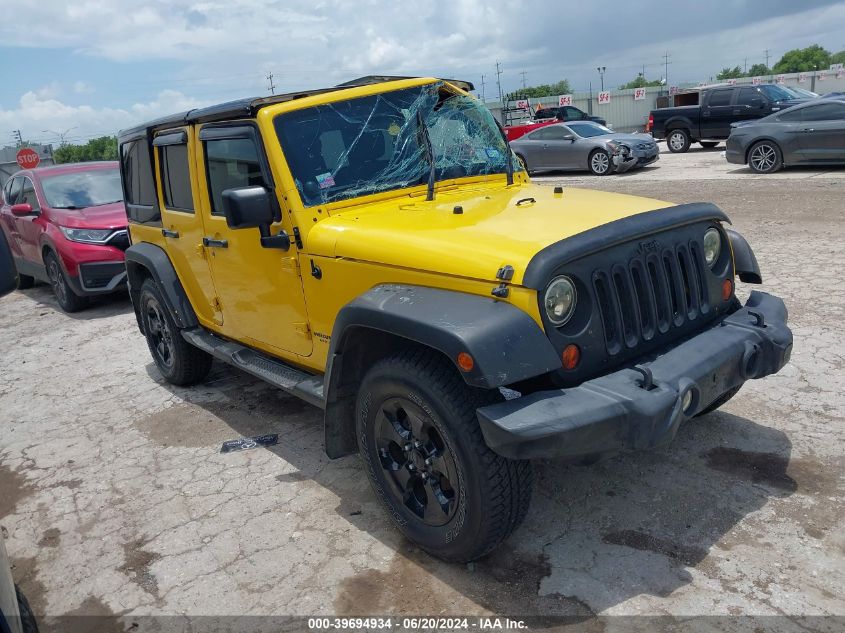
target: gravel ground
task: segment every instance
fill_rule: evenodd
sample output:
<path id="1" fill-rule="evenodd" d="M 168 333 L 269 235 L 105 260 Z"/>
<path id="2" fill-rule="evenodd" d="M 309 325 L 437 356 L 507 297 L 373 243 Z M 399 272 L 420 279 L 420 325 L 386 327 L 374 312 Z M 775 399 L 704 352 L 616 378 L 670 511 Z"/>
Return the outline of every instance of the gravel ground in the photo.
<path id="1" fill-rule="evenodd" d="M 0 299 L 0 522 L 17 578 L 39 614 L 131 615 L 504 614 L 543 616 L 533 623 L 540 628 L 550 615 L 574 615 L 607 628 L 614 619 L 590 620 L 593 615 L 781 615 L 787 629 L 797 615 L 845 615 L 845 505 L 843 499 L 845 417 L 843 236 L 844 172 L 791 171 L 760 179 L 724 162 L 718 150 L 663 156 L 658 166 L 620 177 L 544 175 L 537 182 L 601 188 L 680 202 L 710 200 L 722 206 L 755 249 L 767 289 L 786 299 L 795 336 L 793 360 L 779 375 L 750 383 L 722 410 L 683 426 L 673 444 L 658 450 L 622 456 L 593 466 L 566 466 L 550 461 L 536 463 L 535 499 L 524 525 L 494 556 L 469 566 L 446 565 L 421 554 L 394 531 L 370 490 L 357 457 L 328 461 L 321 447 L 321 414 L 315 409 L 219 363 L 206 384 L 189 390 L 166 385 L 153 365 L 126 297 L 114 297 L 76 315 L 62 314 L 45 285 Z M 279 433 L 278 446 L 221 455 L 221 441 L 265 433 Z"/>

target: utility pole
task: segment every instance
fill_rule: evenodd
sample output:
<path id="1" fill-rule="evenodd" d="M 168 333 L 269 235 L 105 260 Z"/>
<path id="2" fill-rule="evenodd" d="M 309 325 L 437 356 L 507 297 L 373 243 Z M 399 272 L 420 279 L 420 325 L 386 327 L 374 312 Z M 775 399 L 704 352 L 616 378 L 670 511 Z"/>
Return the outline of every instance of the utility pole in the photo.
<path id="1" fill-rule="evenodd" d="M 601 83 L 601 90 L 604 91 L 604 85 L 603 78 L 606 71 L 606 67 L 604 66 L 599 66 L 601 67 L 597 67 L 597 70 L 600 75 Z"/>
<path id="2" fill-rule="evenodd" d="M 502 73 L 499 62 L 497 60 L 496 65 L 497 85 L 498 87 L 499 99 L 501 106 L 502 125 L 507 125 L 507 120 L 505 114 L 505 105 L 502 92 L 501 83 L 500 77 Z"/>
<path id="3" fill-rule="evenodd" d="M 275 86 L 273 80 L 274 74 L 273 76 L 272 70 L 267 77 L 267 78 L 269 82 L 269 91 L 270 91 L 273 96 L 276 93 L 274 92 Z"/>
<path id="4" fill-rule="evenodd" d="M 522 85 L 524 91 L 527 87 L 526 82 L 526 74 L 527 74 L 525 70 L 524 70 L 520 73 L 522 77 Z"/>
<path id="5" fill-rule="evenodd" d="M 668 78 L 668 68 L 670 55 L 668 51 L 663 55 L 664 63 L 664 78 L 665 84 L 668 90 L 669 83 Z"/>
<path id="6" fill-rule="evenodd" d="M 42 130 L 42 133 L 46 133 L 53 134 L 59 137 L 60 141 L 60 146 L 66 145 L 66 137 L 72 129 L 76 129 L 77 126 L 72 126 L 74 127 L 69 128 L 63 132 L 58 132 L 51 130 Z"/>
<path id="7" fill-rule="evenodd" d="M 768 70 L 769 66 L 770 51 L 769 49 L 765 49 L 766 67 Z"/>
<path id="8" fill-rule="evenodd" d="M 21 131 L 19 129 L 17 130 L 13 130 L 13 139 L 16 141 L 16 145 L 19 147 L 23 144 L 22 139 Z"/>
<path id="9" fill-rule="evenodd" d="M 482 102 L 486 102 L 485 87 L 485 79 L 483 73 L 481 76 L 481 96 Z"/>
<path id="10" fill-rule="evenodd" d="M 748 66 L 747 65 L 747 56 L 744 60 L 744 71 L 747 75 Z"/>

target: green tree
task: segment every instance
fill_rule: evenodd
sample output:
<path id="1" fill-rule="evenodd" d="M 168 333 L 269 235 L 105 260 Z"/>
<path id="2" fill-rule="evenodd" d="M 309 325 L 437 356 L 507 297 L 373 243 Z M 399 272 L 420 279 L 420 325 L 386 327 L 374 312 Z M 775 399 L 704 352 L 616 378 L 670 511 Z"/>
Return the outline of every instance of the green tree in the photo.
<path id="1" fill-rule="evenodd" d="M 620 90 L 637 88 L 648 87 L 654 87 L 661 86 L 662 84 L 661 80 L 646 80 L 641 73 L 638 77 L 618 87 Z"/>
<path id="2" fill-rule="evenodd" d="M 86 144 L 81 145 L 63 144 L 53 152 L 53 159 L 58 164 L 63 163 L 97 161 L 106 161 L 117 160 L 118 156 L 118 146 L 116 136 L 104 136 L 89 140 Z"/>
<path id="3" fill-rule="evenodd" d="M 724 68 L 718 73 L 716 78 L 719 80 L 734 79 L 743 77 L 743 73 L 740 66 L 736 66 L 733 68 Z"/>
<path id="4" fill-rule="evenodd" d="M 758 63 L 751 66 L 748 71 L 744 76 L 751 77 L 756 77 L 768 75 L 772 74 L 772 70 L 762 63 Z"/>
<path id="5" fill-rule="evenodd" d="M 831 53 L 817 44 L 801 49 L 794 49 L 786 52 L 773 68 L 774 73 L 791 73 L 827 69 L 831 62 Z"/>
<path id="6" fill-rule="evenodd" d="M 531 99 L 568 94 L 572 91 L 568 80 L 564 79 L 552 84 L 545 84 L 526 88 L 505 95 L 506 101 L 510 101 L 527 98 Z"/>
<path id="7" fill-rule="evenodd" d="M 830 60 L 832 64 L 842 63 L 845 64 L 845 50 L 836 53 L 832 55 Z"/>

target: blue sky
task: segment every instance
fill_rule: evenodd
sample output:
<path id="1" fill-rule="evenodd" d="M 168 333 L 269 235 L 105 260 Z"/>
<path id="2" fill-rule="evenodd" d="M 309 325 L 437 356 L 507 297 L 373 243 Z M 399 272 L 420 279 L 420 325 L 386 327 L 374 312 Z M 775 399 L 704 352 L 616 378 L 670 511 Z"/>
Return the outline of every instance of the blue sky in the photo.
<path id="1" fill-rule="evenodd" d="M 0 148 L 10 141 L 15 128 L 32 141 L 57 142 L 61 134 L 74 143 L 171 112 L 246 96 L 268 94 L 266 75 L 272 71 L 278 92 L 333 84 L 365 74 L 428 74 L 469 79 L 480 88 L 483 74 L 488 98 L 495 96 L 495 63 L 501 61 L 503 91 L 519 87 L 524 69 L 529 85 L 567 78 L 576 90 L 599 84 L 595 66 L 606 66 L 605 84 L 612 87 L 634 78 L 645 64 L 647 78 L 660 78 L 664 75 L 663 52 L 670 52 L 669 83 L 706 81 L 722 67 L 763 62 L 768 48 L 772 64 L 788 49 L 818 43 L 833 51 L 845 50 L 845 2 L 824 0 L 716 0 L 712 2 L 655 0 L 562 3 L 558 0 L 436 0 L 413 3 L 375 1 L 315 0 L 310 4 L 265 0 L 149 0 L 142 5 L 132 0 L 43 0 L 13 3 L 0 23 L 0 60 L 3 70 L 3 87 L 0 91 Z"/>

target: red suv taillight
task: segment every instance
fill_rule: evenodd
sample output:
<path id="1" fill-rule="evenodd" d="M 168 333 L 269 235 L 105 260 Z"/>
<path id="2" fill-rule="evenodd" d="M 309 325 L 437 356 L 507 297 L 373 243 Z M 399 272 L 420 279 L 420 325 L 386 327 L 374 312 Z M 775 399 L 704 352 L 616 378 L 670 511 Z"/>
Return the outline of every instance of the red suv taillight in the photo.
<path id="1" fill-rule="evenodd" d="M 651 132 L 653 128 L 654 119 L 653 118 L 653 114 L 650 113 L 649 116 L 648 121 L 645 132 Z"/>

